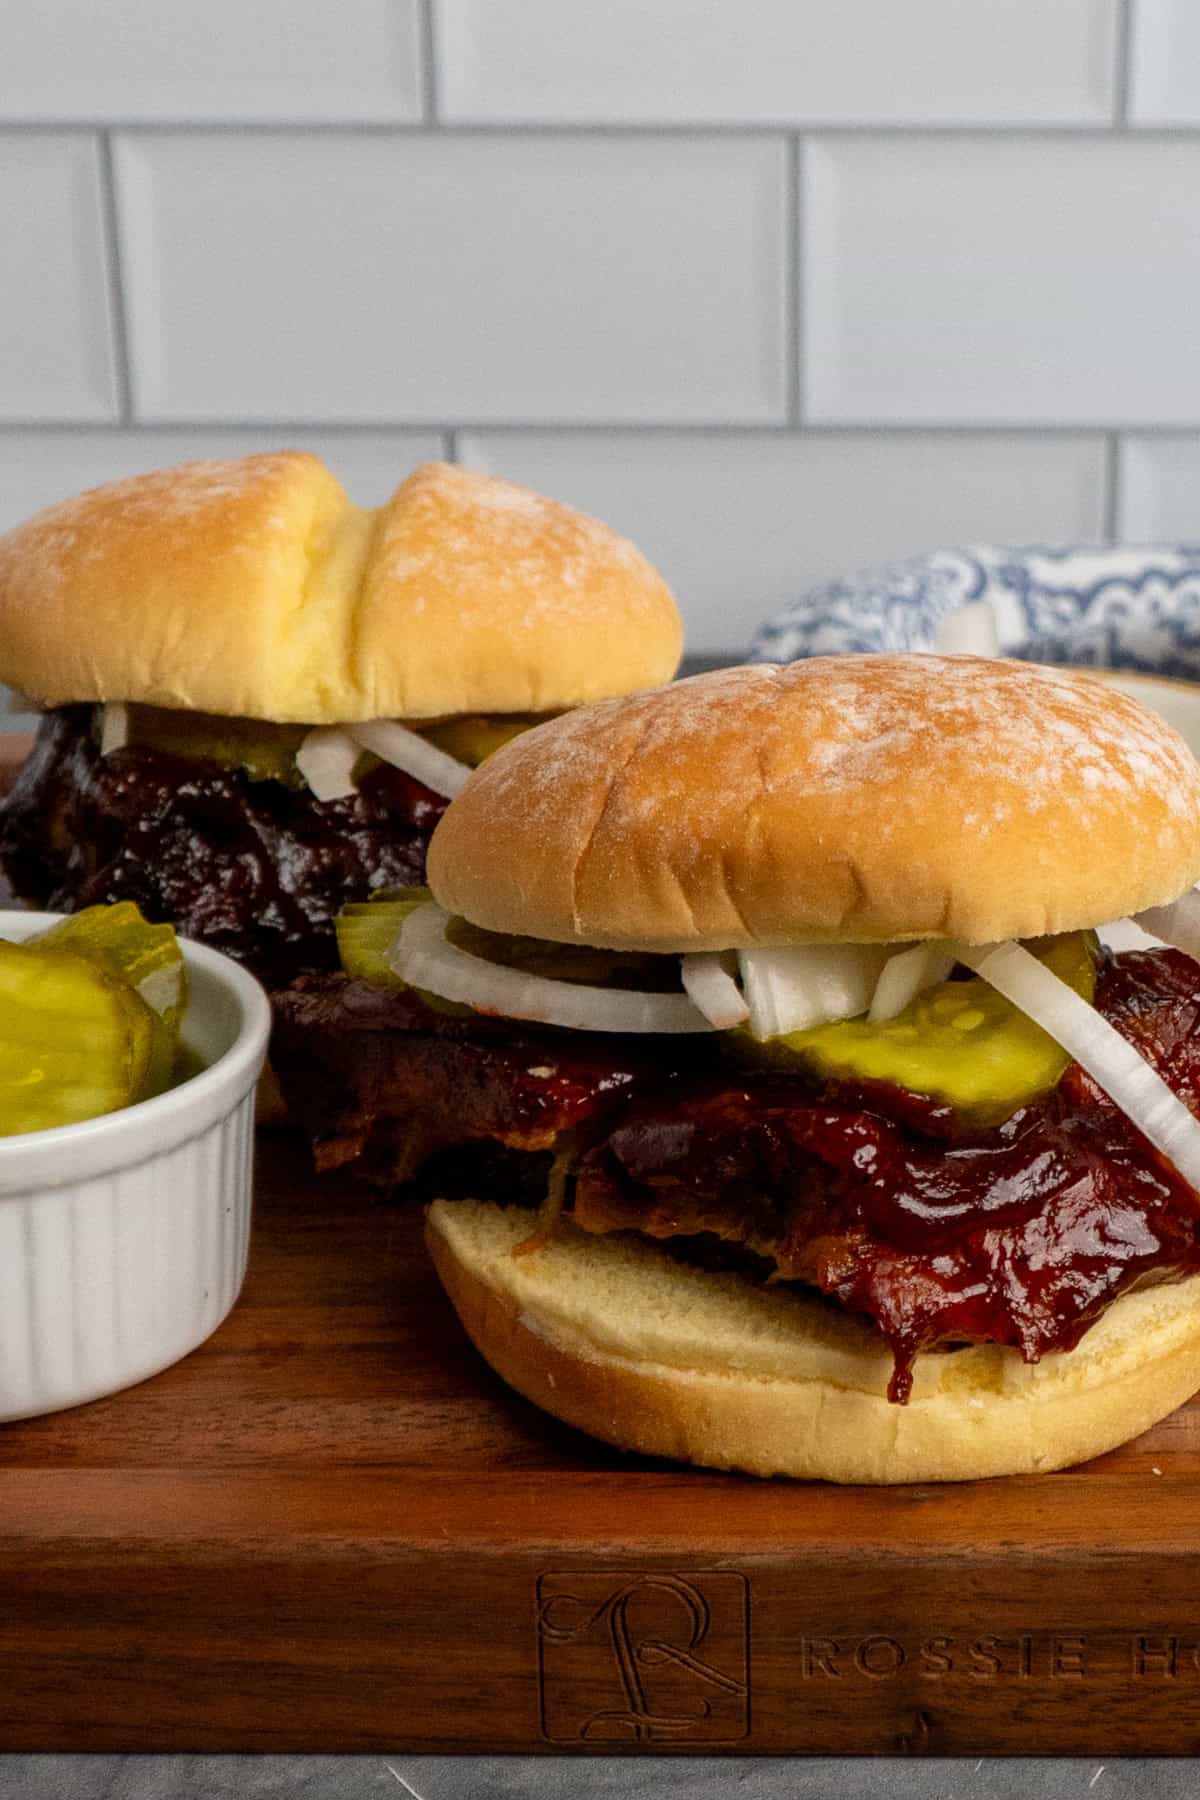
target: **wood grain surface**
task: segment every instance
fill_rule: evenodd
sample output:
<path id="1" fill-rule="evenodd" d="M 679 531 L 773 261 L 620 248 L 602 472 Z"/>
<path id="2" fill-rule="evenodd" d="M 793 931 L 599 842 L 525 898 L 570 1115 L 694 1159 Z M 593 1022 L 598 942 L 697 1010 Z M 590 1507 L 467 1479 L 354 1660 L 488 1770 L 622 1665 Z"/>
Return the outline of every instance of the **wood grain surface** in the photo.
<path id="1" fill-rule="evenodd" d="M 417 1216 L 343 1181 L 314 1182 L 297 1139 L 277 1132 L 260 1142 L 258 1216 L 244 1299 L 210 1343 L 161 1377 L 91 1406 L 0 1429 L 0 1746 L 11 1749 L 529 1750 L 537 1747 L 980 1753 L 1179 1751 L 1200 1748 L 1200 1411 L 1189 1407 L 1134 1445 L 1076 1473 L 952 1488 L 844 1490 L 716 1476 L 622 1457 L 552 1422 L 504 1390 L 471 1351 L 428 1271 Z"/>
<path id="2" fill-rule="evenodd" d="M 417 1215 L 340 1177 L 315 1181 L 297 1134 L 261 1133 L 251 1268 L 241 1303 L 211 1341 L 175 1368 L 110 1400 L 0 1429 L 0 1748 L 11 1750 L 566 1751 L 1096 1754 L 1200 1751 L 1200 1407 L 1187 1407 L 1136 1443 L 1077 1472 L 956 1487 L 850 1490 L 721 1476 L 621 1456 L 549 1420 L 505 1390 L 472 1352 L 429 1271 Z"/>

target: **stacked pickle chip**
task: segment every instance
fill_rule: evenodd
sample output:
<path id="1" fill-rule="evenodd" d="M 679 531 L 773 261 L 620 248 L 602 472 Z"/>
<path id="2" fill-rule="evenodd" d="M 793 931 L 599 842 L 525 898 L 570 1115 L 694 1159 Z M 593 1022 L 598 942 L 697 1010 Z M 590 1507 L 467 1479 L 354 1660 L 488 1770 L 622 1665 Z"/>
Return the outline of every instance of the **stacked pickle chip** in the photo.
<path id="1" fill-rule="evenodd" d="M 175 1077 L 187 987 L 183 954 L 171 925 L 148 925 L 132 902 L 88 908 L 22 943 L 0 942 L 0 1135 L 14 1135 L 78 1122 L 123 1108 L 165 1090 Z"/>

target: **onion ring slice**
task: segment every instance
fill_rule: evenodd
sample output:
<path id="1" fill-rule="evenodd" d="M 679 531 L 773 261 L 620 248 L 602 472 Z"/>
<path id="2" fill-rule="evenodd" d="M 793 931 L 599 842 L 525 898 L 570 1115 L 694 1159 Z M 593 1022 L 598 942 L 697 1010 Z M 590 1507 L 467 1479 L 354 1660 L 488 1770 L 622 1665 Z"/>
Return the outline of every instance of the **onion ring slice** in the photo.
<path id="1" fill-rule="evenodd" d="M 1114 1103 L 1195 1191 L 1200 1191 L 1200 1123 L 1155 1070 L 1125 1038 L 1086 1001 L 1026 949 L 1012 940 L 992 946 L 955 945 L 955 956 L 1030 1017 L 1082 1066 Z"/>
<path id="2" fill-rule="evenodd" d="M 1156 938 L 1200 961 L 1200 891 L 1193 888 L 1169 905 L 1147 909 L 1133 916 L 1133 922 Z"/>
<path id="3" fill-rule="evenodd" d="M 432 791 L 451 799 L 461 790 L 472 771 L 468 765 L 451 756 L 410 729 L 392 720 L 381 719 L 348 725 L 344 729 L 356 744 L 415 778 Z"/>
<path id="4" fill-rule="evenodd" d="M 106 702 L 102 708 L 100 747 L 100 754 L 103 758 L 113 751 L 126 746 L 129 738 L 128 704 L 121 702 Z"/>
<path id="5" fill-rule="evenodd" d="M 892 948 L 883 944 L 808 944 L 784 947 L 758 947 L 737 952 L 752 1034 L 761 1040 L 809 1029 L 825 1023 L 865 1014 Z"/>
<path id="6" fill-rule="evenodd" d="M 683 1034 L 711 1032 L 714 1028 L 685 993 L 647 993 L 566 982 L 493 963 L 447 942 L 444 934 L 451 916 L 432 902 L 415 909 L 406 918 L 388 956 L 393 971 L 407 984 L 474 1007 L 477 1011 L 574 1029 L 627 1034 Z"/>
<path id="7" fill-rule="evenodd" d="M 341 727 L 317 727 L 307 733 L 300 745 L 295 758 L 297 769 L 318 801 L 325 802 L 349 797 L 358 791 L 352 773 L 360 754 L 359 747 Z"/>
<path id="8" fill-rule="evenodd" d="M 682 982 L 686 992 L 699 1010 L 715 1029 L 727 1030 L 745 1022 L 750 1016 L 750 1009 L 736 981 L 726 965 L 725 954 L 718 952 L 701 952 L 684 955 L 682 959 Z"/>
<path id="9" fill-rule="evenodd" d="M 872 998 L 868 1016 L 871 1022 L 885 1022 L 895 1018 L 925 990 L 949 979 L 956 959 L 952 948 L 936 939 L 913 945 L 890 956 L 880 975 Z"/>

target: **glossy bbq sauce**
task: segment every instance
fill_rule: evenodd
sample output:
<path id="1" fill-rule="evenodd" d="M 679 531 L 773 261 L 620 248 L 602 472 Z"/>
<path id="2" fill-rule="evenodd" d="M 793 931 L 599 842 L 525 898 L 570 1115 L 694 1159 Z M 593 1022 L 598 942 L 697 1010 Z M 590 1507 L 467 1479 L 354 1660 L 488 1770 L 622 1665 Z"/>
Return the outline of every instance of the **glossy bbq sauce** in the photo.
<path id="1" fill-rule="evenodd" d="M 251 780 L 246 771 L 134 744 L 101 756 L 91 731 L 92 707 L 74 705 L 44 716 L 34 746 L 0 811 L 0 867 L 20 897 L 59 911 L 129 898 L 152 920 L 171 920 L 184 932 L 242 961 L 273 988 L 304 971 L 337 968 L 333 915 L 347 897 L 365 897 L 371 887 L 420 883 L 429 838 L 447 802 L 398 769 L 381 764 L 364 777 L 355 795 L 327 802 L 274 780 Z"/>
<path id="2" fill-rule="evenodd" d="M 806 1097 L 793 1081 L 765 1080 L 635 1104 L 585 1161 L 577 1183 L 575 1217 L 588 1230 L 633 1229 L 662 1239 L 713 1240 L 768 1259 L 782 1279 L 803 1281 L 876 1322 L 894 1354 L 890 1399 L 908 1400 L 917 1351 L 980 1341 L 1016 1346 L 1027 1361 L 1074 1347 L 1108 1302 L 1138 1282 L 1200 1271 L 1200 1200 L 1080 1069 L 1072 1063 L 1056 1089 L 991 1130 L 975 1133 L 948 1110 L 888 1086 L 830 1089 Z M 1105 956 L 1098 971 L 1097 1009 L 1137 1045 L 1189 1107 L 1200 1115 L 1200 966 L 1175 951 Z"/>

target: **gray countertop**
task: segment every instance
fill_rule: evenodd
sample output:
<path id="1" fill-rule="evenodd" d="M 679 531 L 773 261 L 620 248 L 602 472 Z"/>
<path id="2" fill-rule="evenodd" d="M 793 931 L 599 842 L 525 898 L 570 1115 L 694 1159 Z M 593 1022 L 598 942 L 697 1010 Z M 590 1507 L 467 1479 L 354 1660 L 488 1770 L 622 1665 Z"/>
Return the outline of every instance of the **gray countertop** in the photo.
<path id="1" fill-rule="evenodd" d="M 1102 1761 L 1098 1759 L 948 1760 L 749 1758 L 619 1758 L 599 1759 L 392 1757 L 46 1756 L 0 1756 L 0 1796 L 7 1800 L 360 1800 L 582 1800 L 732 1800 L 973 1800 L 1175 1800 L 1195 1800 L 1200 1793 L 1200 1763 L 1187 1760 Z"/>

